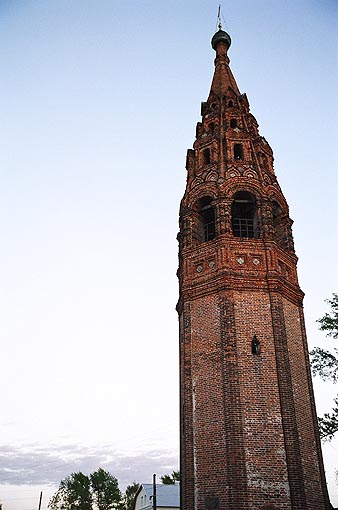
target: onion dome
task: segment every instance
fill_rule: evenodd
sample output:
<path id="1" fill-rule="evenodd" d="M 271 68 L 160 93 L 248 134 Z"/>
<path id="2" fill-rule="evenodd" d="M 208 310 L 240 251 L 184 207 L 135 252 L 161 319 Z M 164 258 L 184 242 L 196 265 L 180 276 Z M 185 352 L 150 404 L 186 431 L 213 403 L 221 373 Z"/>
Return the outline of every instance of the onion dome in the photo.
<path id="1" fill-rule="evenodd" d="M 219 29 L 214 35 L 212 38 L 211 43 L 213 49 L 216 50 L 216 48 L 219 42 L 226 42 L 224 43 L 228 46 L 226 47 L 229 48 L 231 44 L 231 39 L 229 34 L 221 29 Z"/>

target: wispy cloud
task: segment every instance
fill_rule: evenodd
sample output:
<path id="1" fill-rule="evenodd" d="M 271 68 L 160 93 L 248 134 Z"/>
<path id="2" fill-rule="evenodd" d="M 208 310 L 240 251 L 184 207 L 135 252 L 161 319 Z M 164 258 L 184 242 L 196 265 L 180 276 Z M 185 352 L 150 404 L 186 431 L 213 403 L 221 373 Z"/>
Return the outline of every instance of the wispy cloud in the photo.
<path id="1" fill-rule="evenodd" d="M 43 446 L 35 444 L 19 446 L 0 446 L 0 484 L 21 485 L 35 485 L 40 484 L 57 486 L 61 479 L 73 472 L 79 471 L 89 473 L 101 467 L 117 477 L 122 488 L 133 481 L 142 482 L 150 482 L 153 473 L 161 475 L 177 468 L 178 462 L 176 451 L 154 450 L 145 451 L 132 454 L 115 451 L 107 444 L 95 446 L 83 446 L 78 444 L 54 445 Z"/>

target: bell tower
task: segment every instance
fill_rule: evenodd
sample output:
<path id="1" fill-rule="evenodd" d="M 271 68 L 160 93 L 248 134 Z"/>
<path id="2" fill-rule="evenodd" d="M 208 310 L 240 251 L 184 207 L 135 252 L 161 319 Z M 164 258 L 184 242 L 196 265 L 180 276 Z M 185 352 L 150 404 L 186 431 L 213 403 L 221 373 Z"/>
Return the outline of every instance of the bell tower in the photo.
<path id="1" fill-rule="evenodd" d="M 179 276 L 180 295 L 177 307 L 180 325 L 180 378 L 181 510 L 326 510 L 331 508 L 327 493 L 310 372 L 302 305 L 303 295 L 298 283 L 291 221 L 287 203 L 276 178 L 272 150 L 265 138 L 259 134 L 258 123 L 250 111 L 247 96 L 240 93 L 229 66 L 228 50 L 231 43 L 230 36 L 220 28 L 212 38 L 211 44 L 216 53 L 214 74 L 208 99 L 201 106 L 202 121 L 197 123 L 195 143 L 186 158 L 187 182 L 180 209 L 179 254 Z"/>

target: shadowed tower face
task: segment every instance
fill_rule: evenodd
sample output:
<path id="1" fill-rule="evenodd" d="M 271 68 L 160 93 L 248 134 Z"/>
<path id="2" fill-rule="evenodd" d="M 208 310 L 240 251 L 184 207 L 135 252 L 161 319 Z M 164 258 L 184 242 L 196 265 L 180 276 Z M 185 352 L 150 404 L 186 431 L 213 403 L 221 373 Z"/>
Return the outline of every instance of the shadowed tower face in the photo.
<path id="1" fill-rule="evenodd" d="M 180 322 L 181 482 L 181 510 L 269 510 L 276 509 L 321 510 L 330 508 L 326 487 L 315 410 L 302 308 L 303 294 L 298 285 L 295 255 L 288 206 L 274 173 L 273 154 L 268 142 L 259 134 L 257 121 L 251 113 L 246 95 L 240 93 L 230 69 L 227 53 L 231 42 L 228 34 L 220 29 L 213 37 L 212 44 L 216 54 L 214 75 L 208 99 L 201 106 L 202 121 L 197 124 L 194 148 L 187 151 L 187 185 L 180 209 L 179 256 L 179 272 L 180 295 L 177 308 Z"/>

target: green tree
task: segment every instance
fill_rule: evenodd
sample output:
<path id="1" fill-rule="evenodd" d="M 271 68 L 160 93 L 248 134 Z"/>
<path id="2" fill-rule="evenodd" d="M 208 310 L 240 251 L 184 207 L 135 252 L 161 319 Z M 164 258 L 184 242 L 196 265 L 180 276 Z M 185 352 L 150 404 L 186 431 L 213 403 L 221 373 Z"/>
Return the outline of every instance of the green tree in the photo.
<path id="1" fill-rule="evenodd" d="M 175 484 L 175 480 L 172 479 L 171 475 L 167 474 L 164 475 L 160 477 L 162 484 L 169 485 L 173 485 Z"/>
<path id="2" fill-rule="evenodd" d="M 133 506 L 134 498 L 140 486 L 141 485 L 133 481 L 133 483 L 127 486 L 124 496 L 123 501 L 122 507 L 120 507 L 124 510 L 132 510 Z"/>
<path id="3" fill-rule="evenodd" d="M 180 481 L 180 471 L 173 471 L 171 475 L 170 474 L 166 474 L 160 477 L 162 484 L 174 485 L 176 481 Z"/>
<path id="4" fill-rule="evenodd" d="M 92 496 L 90 488 L 90 478 L 82 473 L 83 472 L 72 473 L 72 474 L 61 481 L 58 490 L 51 499 L 48 506 L 51 510 L 92 510 Z"/>
<path id="5" fill-rule="evenodd" d="M 52 510 L 110 510 L 115 509 L 124 510 L 124 504 L 121 493 L 118 486 L 118 480 L 108 472 L 101 468 L 87 476 L 80 472 L 72 474 L 61 481 L 58 489 L 49 502 L 48 507 Z"/>
<path id="6" fill-rule="evenodd" d="M 100 467 L 97 471 L 93 472 L 90 476 L 91 489 L 93 498 L 95 505 L 98 510 L 110 510 L 116 508 L 121 504 L 121 500 L 122 496 L 118 485 L 118 481 L 113 475 L 106 471 L 101 468 Z"/>
<path id="7" fill-rule="evenodd" d="M 336 384 L 338 380 L 338 347 L 333 347 L 331 352 L 316 346 L 310 353 L 313 374 L 318 376 L 325 380 L 329 380 Z M 317 321 L 320 324 L 319 329 L 325 332 L 328 337 L 338 339 L 338 294 L 334 293 L 331 299 L 325 301 L 330 305 L 331 309 L 330 313 L 325 313 L 325 315 Z M 325 413 L 323 417 L 318 419 L 320 434 L 322 439 L 330 440 L 338 430 L 338 395 L 334 400 L 334 405 L 331 413 Z"/>

